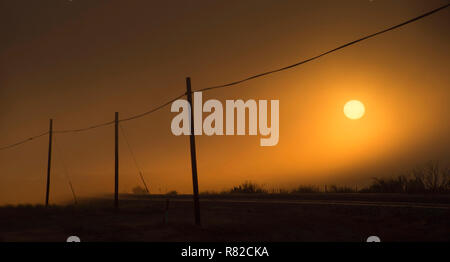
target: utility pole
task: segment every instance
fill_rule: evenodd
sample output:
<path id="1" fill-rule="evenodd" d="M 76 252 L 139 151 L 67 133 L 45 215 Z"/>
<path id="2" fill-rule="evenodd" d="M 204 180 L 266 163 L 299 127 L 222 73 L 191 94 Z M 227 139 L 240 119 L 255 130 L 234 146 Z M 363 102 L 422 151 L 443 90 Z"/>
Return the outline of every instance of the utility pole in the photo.
<path id="1" fill-rule="evenodd" d="M 47 177 L 46 191 L 46 195 L 45 206 L 48 207 L 49 201 L 50 180 L 51 163 L 52 149 L 52 143 L 53 125 L 53 121 L 54 120 L 50 119 L 49 132 L 49 141 L 48 158 Z"/>
<path id="2" fill-rule="evenodd" d="M 114 204 L 115 208 L 118 208 L 119 204 L 119 198 L 118 200 L 119 195 L 118 194 L 119 184 L 118 186 L 119 180 L 119 157 L 118 132 L 119 116 L 118 112 L 115 112 L 115 185 Z"/>
<path id="3" fill-rule="evenodd" d="M 192 169 L 193 191 L 194 208 L 195 222 L 196 226 L 200 226 L 201 224 L 200 214 L 199 197 L 197 169 L 196 152 L 195 140 L 194 127 L 194 119 L 193 108 L 192 97 L 191 84 L 190 77 L 187 77 L 186 80 L 187 93 L 187 97 L 190 107 L 190 143 L 191 163 Z"/>

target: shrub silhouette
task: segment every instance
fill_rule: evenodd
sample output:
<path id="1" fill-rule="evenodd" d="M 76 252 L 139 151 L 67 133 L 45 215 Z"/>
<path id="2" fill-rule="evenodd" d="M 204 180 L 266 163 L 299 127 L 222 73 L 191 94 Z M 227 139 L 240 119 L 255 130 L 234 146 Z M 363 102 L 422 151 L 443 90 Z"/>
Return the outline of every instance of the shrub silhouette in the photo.
<path id="1" fill-rule="evenodd" d="M 135 194 L 140 195 L 145 194 L 149 194 L 146 189 L 139 186 L 137 186 L 133 188 L 132 191 Z"/>
<path id="2" fill-rule="evenodd" d="M 260 185 L 249 181 L 246 181 L 240 185 L 236 187 L 236 186 L 231 189 L 230 192 L 231 193 L 267 193 L 269 192 Z"/>
<path id="3" fill-rule="evenodd" d="M 355 193 L 356 191 L 355 189 L 345 186 L 340 186 L 332 185 L 326 190 L 330 193 Z"/>
<path id="4" fill-rule="evenodd" d="M 247 181 L 229 190 L 222 191 L 221 194 L 282 194 L 322 193 L 320 192 L 331 193 L 410 193 L 414 194 L 435 193 L 450 193 L 450 169 L 441 167 L 438 162 L 431 161 L 424 166 L 415 168 L 398 176 L 387 178 L 373 178 L 372 183 L 367 187 L 360 189 L 344 186 L 331 185 L 325 187 L 325 191 L 321 191 L 318 186 L 310 185 L 301 185 L 292 190 L 280 188 L 272 188 L 270 192 L 261 185 L 250 181 Z M 220 194 L 216 192 L 211 191 L 201 193 L 207 195 Z"/>
<path id="5" fill-rule="evenodd" d="M 178 195 L 178 192 L 174 190 L 170 191 L 165 194 L 169 196 L 174 196 Z"/>
<path id="6" fill-rule="evenodd" d="M 400 175 L 393 178 L 373 178 L 373 183 L 367 188 L 361 190 L 361 192 L 384 193 L 450 193 L 450 168 L 441 168 L 438 162 L 430 162 L 422 167 L 418 167 L 408 172 L 404 175 Z"/>

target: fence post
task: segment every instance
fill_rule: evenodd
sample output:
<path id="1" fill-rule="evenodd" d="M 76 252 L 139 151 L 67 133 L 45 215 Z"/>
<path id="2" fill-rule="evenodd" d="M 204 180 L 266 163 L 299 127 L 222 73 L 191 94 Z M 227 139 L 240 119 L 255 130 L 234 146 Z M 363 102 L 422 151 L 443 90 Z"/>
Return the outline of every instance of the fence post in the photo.
<path id="1" fill-rule="evenodd" d="M 196 149 L 195 142 L 194 123 L 194 119 L 193 108 L 192 97 L 191 84 L 190 77 L 187 77 L 186 80 L 187 93 L 187 97 L 190 107 L 190 142 L 191 162 L 192 170 L 193 190 L 194 210 L 195 220 L 195 224 L 199 226 L 201 225 L 200 212 L 199 200 L 198 191 L 198 179 L 197 172 Z"/>
<path id="2" fill-rule="evenodd" d="M 48 159 L 47 176 L 46 191 L 46 195 L 45 206 L 48 207 L 49 201 L 50 180 L 51 163 L 52 149 L 52 143 L 53 125 L 53 121 L 54 120 L 50 119 L 49 132 L 49 140 Z"/>
<path id="3" fill-rule="evenodd" d="M 119 159 L 118 131 L 119 116 L 118 112 L 115 112 L 115 187 L 114 200 L 114 204 L 115 208 L 118 208 L 119 204 L 118 194 L 119 184 L 118 186 L 119 180 Z"/>

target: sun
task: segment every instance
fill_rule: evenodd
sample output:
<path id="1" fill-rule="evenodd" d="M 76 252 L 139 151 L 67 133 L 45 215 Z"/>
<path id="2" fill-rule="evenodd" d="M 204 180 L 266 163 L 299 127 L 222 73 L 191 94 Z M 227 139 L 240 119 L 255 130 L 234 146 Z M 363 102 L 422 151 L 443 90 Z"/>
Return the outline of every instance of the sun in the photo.
<path id="1" fill-rule="evenodd" d="M 354 120 L 359 119 L 363 117 L 365 113 L 365 107 L 363 103 L 357 100 L 350 100 L 344 105 L 344 109 L 343 110 L 346 117 Z"/>

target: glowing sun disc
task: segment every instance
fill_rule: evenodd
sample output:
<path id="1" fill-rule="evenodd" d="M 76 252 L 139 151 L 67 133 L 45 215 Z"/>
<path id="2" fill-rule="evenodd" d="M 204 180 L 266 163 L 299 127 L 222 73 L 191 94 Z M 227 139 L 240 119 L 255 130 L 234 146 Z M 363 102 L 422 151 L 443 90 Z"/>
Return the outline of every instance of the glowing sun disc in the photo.
<path id="1" fill-rule="evenodd" d="M 344 105 L 344 109 L 343 110 L 346 117 L 350 119 L 359 119 L 364 116 L 365 112 L 365 108 L 363 103 L 357 100 L 350 100 Z"/>

